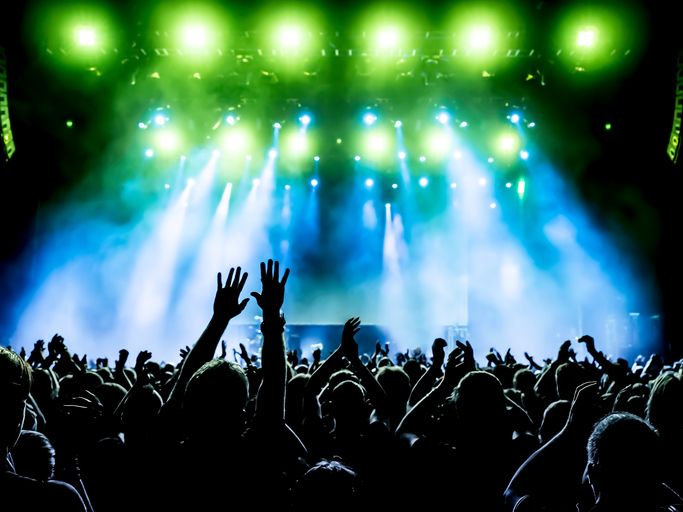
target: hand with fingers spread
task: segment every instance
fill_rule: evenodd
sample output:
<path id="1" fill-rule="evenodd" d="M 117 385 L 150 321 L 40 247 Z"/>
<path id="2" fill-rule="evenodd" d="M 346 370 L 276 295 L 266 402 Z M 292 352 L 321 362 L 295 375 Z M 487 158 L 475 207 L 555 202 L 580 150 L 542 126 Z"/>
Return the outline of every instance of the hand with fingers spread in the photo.
<path id="1" fill-rule="evenodd" d="M 233 318 L 239 315 L 245 308 L 250 299 L 246 298 L 240 302 L 239 297 L 242 291 L 248 276 L 246 272 L 241 276 L 241 267 L 237 267 L 237 269 L 231 268 L 224 287 L 222 283 L 222 276 L 220 272 L 217 275 L 217 290 L 214 302 L 214 317 L 223 321 L 226 325 Z"/>
<path id="2" fill-rule="evenodd" d="M 35 344 L 33 349 L 28 359 L 28 363 L 35 367 L 40 364 L 45 360 L 45 357 L 43 356 L 44 342 L 43 340 L 38 340 Z"/>
<path id="3" fill-rule="evenodd" d="M 358 345 L 354 338 L 355 334 L 360 330 L 360 319 L 357 317 L 349 319 L 345 324 L 342 335 L 341 348 L 342 354 L 350 360 L 358 357 Z"/>
<path id="4" fill-rule="evenodd" d="M 268 260 L 268 264 L 261 262 L 261 275 L 262 289 L 261 293 L 253 292 L 251 294 L 256 300 L 263 313 L 264 320 L 271 319 L 279 316 L 284 300 L 284 295 L 285 287 L 290 271 L 288 267 L 285 271 L 280 282 L 279 277 L 279 261 Z"/>
<path id="5" fill-rule="evenodd" d="M 440 368 L 443 364 L 445 360 L 445 354 L 444 349 L 447 345 L 447 343 L 444 339 L 440 338 L 436 338 L 432 345 L 432 351 L 433 355 L 432 360 L 433 360 L 433 364 Z"/>

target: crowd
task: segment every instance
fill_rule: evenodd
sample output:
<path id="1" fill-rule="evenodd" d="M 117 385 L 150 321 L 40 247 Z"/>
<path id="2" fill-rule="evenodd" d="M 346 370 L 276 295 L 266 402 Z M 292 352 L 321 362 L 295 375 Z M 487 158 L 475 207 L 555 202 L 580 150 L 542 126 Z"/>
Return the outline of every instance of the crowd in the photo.
<path id="1" fill-rule="evenodd" d="M 683 467 L 677 459 L 683 454 L 683 370 L 680 363 L 665 364 L 657 354 L 630 365 L 624 360 L 611 361 L 598 350 L 591 336 L 580 337 L 592 359 L 578 360 L 569 340 L 560 346 L 556 358 L 539 365 L 525 352 L 526 364 L 517 362 L 509 350 L 504 357 L 492 348 L 480 367 L 469 342 L 461 343 L 447 354 L 444 339 L 434 340 L 430 359 L 424 353 L 398 354 L 393 359 L 378 344 L 373 355 L 360 354 L 354 336 L 360 328 L 359 317 L 346 321 L 339 346 L 325 360 L 317 349 L 311 362 L 286 349 L 282 308 L 289 268 L 280 277 L 279 264 L 271 260 L 261 264 L 261 291 L 250 293 L 262 310 L 262 347 L 258 357 L 241 345 L 240 364 L 226 360 L 225 344 L 220 358 L 213 358 L 228 323 L 242 312 L 250 298 L 240 299 L 248 275 L 232 268 L 224 284 L 219 272 L 212 318 L 194 346 L 181 349 L 178 365 L 156 363 L 148 351 L 140 351 L 132 368 L 124 349 L 113 367 L 101 359 L 93 366 L 70 353 L 63 338 L 56 334 L 46 346 L 39 340 L 29 355 L 0 347 L 0 442 L 5 450 L 5 468 L 0 480 L 0 510 L 116 511 L 125 510 L 214 510 L 241 507 L 320 508 L 326 510 L 438 507 L 467 511 L 683 511 Z"/>

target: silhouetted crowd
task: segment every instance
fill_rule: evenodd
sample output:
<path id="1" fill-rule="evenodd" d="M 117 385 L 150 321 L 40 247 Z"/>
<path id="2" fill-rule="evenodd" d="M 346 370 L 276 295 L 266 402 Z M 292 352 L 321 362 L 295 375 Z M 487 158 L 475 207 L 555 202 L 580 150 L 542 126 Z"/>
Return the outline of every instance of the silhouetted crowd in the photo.
<path id="1" fill-rule="evenodd" d="M 431 358 L 418 350 L 390 358 L 386 347 L 361 355 L 354 337 L 360 327 L 359 317 L 346 321 L 339 347 L 323 360 L 317 349 L 311 362 L 286 349 L 282 308 L 289 268 L 280 276 L 278 262 L 261 263 L 262 291 L 250 293 L 263 311 L 261 354 L 250 354 L 242 344 L 238 363 L 227 361 L 224 341 L 221 358 L 213 358 L 229 321 L 242 313 L 249 299 L 240 299 L 248 274 L 232 268 L 225 283 L 219 273 L 212 318 L 194 346 L 181 349 L 179 365 L 155 363 L 147 350 L 139 353 L 132 368 L 125 349 L 111 368 L 105 358 L 92 365 L 72 354 L 58 334 L 46 346 L 39 340 L 29 355 L 0 347 L 0 440 L 5 449 L 5 467 L 0 482 L 0 510 L 111 511 L 287 509 L 355 510 L 442 508 L 467 511 L 683 511 L 683 390 L 681 362 L 666 366 L 657 354 L 630 365 L 624 360 L 611 361 L 598 351 L 590 335 L 580 338 L 593 360 L 578 361 L 569 340 L 559 347 L 557 358 L 538 364 L 525 352 L 526 364 L 517 362 L 509 350 L 503 358 L 494 348 L 486 356 L 486 366 L 478 366 L 470 342 L 460 343 L 446 355 L 447 341 L 434 339 Z"/>

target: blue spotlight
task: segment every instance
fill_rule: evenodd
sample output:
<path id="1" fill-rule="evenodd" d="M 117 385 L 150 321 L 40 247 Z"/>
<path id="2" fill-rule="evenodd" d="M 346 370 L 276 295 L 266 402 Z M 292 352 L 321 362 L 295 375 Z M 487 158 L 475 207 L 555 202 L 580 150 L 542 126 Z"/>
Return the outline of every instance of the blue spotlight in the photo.
<path id="1" fill-rule="evenodd" d="M 154 121 L 157 125 L 161 125 L 160 126 L 164 124 L 166 120 L 164 116 L 161 114 L 159 114 L 154 117 Z"/>
<path id="2" fill-rule="evenodd" d="M 355 160 L 358 161 L 360 161 L 361 157 L 359 156 L 355 156 Z"/>
<path id="3" fill-rule="evenodd" d="M 399 152 L 398 155 L 399 159 L 403 160 L 404 158 L 405 160 L 406 154 L 405 152 L 404 152 Z"/>
<path id="4" fill-rule="evenodd" d="M 520 152 L 520 156 L 523 160 L 527 160 L 529 156 L 529 153 L 526 151 L 524 150 Z"/>
<path id="5" fill-rule="evenodd" d="M 234 116 L 230 115 L 226 117 L 226 122 L 231 125 L 234 125 L 236 121 Z"/>
<path id="6" fill-rule="evenodd" d="M 449 115 L 447 113 L 443 112 L 437 116 L 437 118 L 441 124 L 445 124 L 448 123 L 449 119 Z"/>
<path id="7" fill-rule="evenodd" d="M 152 149 L 148 149 L 145 151 L 145 155 L 148 157 L 152 157 L 154 155 L 154 151 Z"/>
<path id="8" fill-rule="evenodd" d="M 386 209 L 390 209 L 391 206 L 390 203 L 386 203 L 385 206 Z"/>
<path id="9" fill-rule="evenodd" d="M 460 127 L 464 127 L 463 128 L 467 126 L 467 122 L 464 121 L 460 123 Z"/>
<path id="10" fill-rule="evenodd" d="M 420 162 L 424 162 L 426 161 L 426 157 L 424 156 L 422 156 L 419 158 Z"/>
<path id="11" fill-rule="evenodd" d="M 424 188 L 425 187 L 428 185 L 428 179 L 425 177 L 421 177 L 419 181 L 419 185 Z"/>
<path id="12" fill-rule="evenodd" d="M 142 122 L 141 121 L 138 125 L 140 129 L 146 129 L 147 127 L 148 126 L 144 123 Z"/>
<path id="13" fill-rule="evenodd" d="M 285 185 L 285 189 L 288 190 L 291 188 L 290 185 L 286 184 L 288 185 Z"/>
<path id="14" fill-rule="evenodd" d="M 309 115 L 305 114 L 299 118 L 302 124 L 305 126 L 309 125 L 311 121 L 311 117 Z"/>
<path id="15" fill-rule="evenodd" d="M 527 125 L 531 128 L 535 127 L 535 122 L 532 122 Z"/>
<path id="16" fill-rule="evenodd" d="M 275 149 L 271 149 L 268 154 L 269 154 L 269 157 L 274 159 L 277 155 L 277 150 Z"/>
<path id="17" fill-rule="evenodd" d="M 374 114 L 370 113 L 366 113 L 363 117 L 363 120 L 366 125 L 371 125 L 375 122 L 377 118 Z"/>
<path id="18" fill-rule="evenodd" d="M 506 183 L 506 188 L 510 188 L 512 187 L 512 183 L 511 182 L 507 182 L 509 183 Z"/>
<path id="19" fill-rule="evenodd" d="M 365 185 L 367 188 L 371 188 L 374 184 L 374 181 L 370 178 L 369 178 L 365 180 Z"/>
<path id="20" fill-rule="evenodd" d="M 274 123 L 273 127 L 277 129 L 280 129 L 281 128 L 281 124 L 277 122 L 275 123 Z"/>
<path id="21" fill-rule="evenodd" d="M 392 183 L 392 188 L 395 189 L 399 188 L 398 187 L 398 186 L 395 182 L 393 185 Z"/>
<path id="22" fill-rule="evenodd" d="M 402 122 L 400 121 L 396 121 L 394 125 L 397 129 L 398 128 L 402 126 Z"/>
<path id="23" fill-rule="evenodd" d="M 515 124 L 519 122 L 519 115 L 515 114 L 514 114 L 510 117 L 510 121 Z"/>
<path id="24" fill-rule="evenodd" d="M 314 156 L 314 160 L 317 161 L 321 160 L 320 159 L 320 157 L 318 156 Z"/>
<path id="25" fill-rule="evenodd" d="M 318 184 L 318 180 L 314 179 L 312 179 L 310 183 L 312 187 L 314 187 L 315 188 Z"/>

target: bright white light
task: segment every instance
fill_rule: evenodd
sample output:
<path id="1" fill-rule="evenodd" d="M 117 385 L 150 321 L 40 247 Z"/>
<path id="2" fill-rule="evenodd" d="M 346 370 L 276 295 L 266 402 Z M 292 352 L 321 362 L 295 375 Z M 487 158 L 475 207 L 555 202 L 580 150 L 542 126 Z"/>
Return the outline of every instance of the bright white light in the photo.
<path id="1" fill-rule="evenodd" d="M 316 161 L 316 162 L 320 160 L 320 157 L 318 156 L 314 156 L 314 161 Z"/>
<path id="2" fill-rule="evenodd" d="M 79 44 L 86 46 L 91 46 L 95 44 L 95 38 L 94 31 L 90 29 L 85 29 L 83 30 L 79 30 L 78 35 Z"/>
<path id="3" fill-rule="evenodd" d="M 277 122 L 275 123 L 274 123 L 273 127 L 277 129 L 280 129 L 281 128 L 281 124 Z"/>
<path id="4" fill-rule="evenodd" d="M 377 119 L 375 115 L 371 113 L 367 113 L 363 116 L 363 120 L 365 124 L 370 125 L 374 123 L 376 119 Z"/>
<path id="5" fill-rule="evenodd" d="M 254 186 L 258 186 L 260 184 L 260 180 L 257 178 L 255 178 L 252 183 L 253 183 Z"/>
<path id="6" fill-rule="evenodd" d="M 212 153 L 212 155 L 214 158 L 218 158 L 220 156 L 220 152 L 218 150 L 214 150 Z"/>
<path id="7" fill-rule="evenodd" d="M 394 125 L 397 128 L 402 126 L 402 122 L 400 121 L 396 121 Z"/>
<path id="8" fill-rule="evenodd" d="M 489 158 L 488 161 L 490 163 L 494 161 L 494 159 L 493 158 Z"/>
<path id="9" fill-rule="evenodd" d="M 275 158 L 277 155 L 277 150 L 273 149 L 272 149 L 268 152 L 270 158 Z"/>
<path id="10" fill-rule="evenodd" d="M 527 160 L 529 156 L 529 153 L 526 151 L 522 151 L 520 152 L 520 156 L 523 160 Z"/>
<path id="11" fill-rule="evenodd" d="M 170 185 L 169 184 L 165 184 L 165 188 L 168 189 L 170 188 Z"/>
<path id="12" fill-rule="evenodd" d="M 455 151 L 453 156 L 455 157 L 453 158 L 460 159 L 462 155 L 461 154 L 459 151 Z"/>
<path id="13" fill-rule="evenodd" d="M 451 183 L 451 188 L 455 189 L 457 187 L 456 183 Z"/>
<path id="14" fill-rule="evenodd" d="M 152 149 L 148 149 L 145 151 L 145 155 L 148 157 L 152 157 L 154 154 L 153 150 Z"/>
<path id="15" fill-rule="evenodd" d="M 460 123 L 460 127 L 465 127 L 467 126 L 467 122 L 464 121 Z"/>
<path id="16" fill-rule="evenodd" d="M 292 139 L 292 145 L 295 150 L 300 151 L 305 149 L 306 147 L 306 141 L 304 137 L 302 136 L 297 136 Z"/>
<path id="17" fill-rule="evenodd" d="M 358 161 L 360 161 L 361 157 L 359 156 L 355 156 L 355 160 Z"/>
<path id="18" fill-rule="evenodd" d="M 476 30 L 472 30 L 471 34 L 470 41 L 471 46 L 478 48 L 486 47 L 490 44 L 491 40 L 491 32 L 487 29 L 478 29 Z"/>
<path id="19" fill-rule="evenodd" d="M 300 119 L 301 123 L 306 126 L 306 125 L 310 124 L 311 120 L 311 117 L 308 115 L 304 115 L 300 117 Z"/>
<path id="20" fill-rule="evenodd" d="M 424 188 L 425 187 L 428 185 L 428 179 L 425 177 L 421 177 L 419 181 L 419 185 Z"/>
<path id="21" fill-rule="evenodd" d="M 369 178 L 365 180 L 365 186 L 369 188 L 370 188 L 374 185 L 374 181 L 370 178 Z"/>
<path id="22" fill-rule="evenodd" d="M 514 123 L 518 123 L 519 121 L 519 115 L 515 114 L 513 114 L 510 118 L 511 122 Z"/>
<path id="23" fill-rule="evenodd" d="M 235 124 L 235 117 L 231 115 L 229 116 L 228 116 L 226 120 L 228 124 L 233 125 Z"/>
<path id="24" fill-rule="evenodd" d="M 420 162 L 424 162 L 426 161 L 426 157 L 424 156 L 422 156 L 419 158 Z"/>
<path id="25" fill-rule="evenodd" d="M 250 161 L 252 158 L 252 156 L 250 155 L 246 155 L 246 160 Z"/>
<path id="26" fill-rule="evenodd" d="M 186 158 L 184 155 L 180 157 L 182 161 L 183 159 L 183 162 Z"/>
<path id="27" fill-rule="evenodd" d="M 532 128 L 535 126 L 535 122 L 530 122 L 528 126 Z"/>
<path id="28" fill-rule="evenodd" d="M 164 149 L 168 149 L 172 148 L 175 144 L 175 137 L 172 135 L 168 134 L 164 134 L 159 137 L 159 143 L 160 147 Z"/>
<path id="29" fill-rule="evenodd" d="M 385 206 L 385 208 L 390 209 L 391 206 L 390 203 L 386 203 Z"/>
<path id="30" fill-rule="evenodd" d="M 588 30 L 579 32 L 578 43 L 579 46 L 592 46 L 594 42 L 594 32 L 591 30 Z"/>
<path id="31" fill-rule="evenodd" d="M 314 179 L 312 179 L 310 183 L 312 187 L 316 187 L 318 184 L 318 180 Z"/>
<path id="32" fill-rule="evenodd" d="M 503 138 L 501 141 L 501 149 L 506 150 L 511 150 L 513 147 L 513 142 L 514 142 L 512 138 Z"/>
<path id="33" fill-rule="evenodd" d="M 382 31 L 379 35 L 379 41 L 380 47 L 386 48 L 387 47 L 394 47 L 396 44 L 396 31 Z"/>
<path id="34" fill-rule="evenodd" d="M 163 125 L 165 122 L 165 117 L 161 114 L 159 114 L 155 116 L 154 120 L 157 125 Z"/>
<path id="35" fill-rule="evenodd" d="M 285 189 L 288 190 L 291 188 L 290 185 L 285 185 Z"/>
<path id="36" fill-rule="evenodd" d="M 191 178 L 187 180 L 187 185 L 189 186 L 193 186 L 195 184 L 195 180 Z"/>
<path id="37" fill-rule="evenodd" d="M 448 123 L 449 119 L 449 115 L 445 112 L 440 114 L 439 115 L 437 118 L 438 119 L 440 123 L 444 124 Z"/>
<path id="38" fill-rule="evenodd" d="M 204 29 L 200 27 L 195 26 L 185 28 L 185 40 L 188 45 L 195 46 L 203 46 L 206 42 L 206 35 Z"/>
<path id="39" fill-rule="evenodd" d="M 281 45 L 288 47 L 292 47 L 299 46 L 301 41 L 301 34 L 299 30 L 293 29 L 286 29 L 281 31 Z"/>
<path id="40" fill-rule="evenodd" d="M 384 138 L 380 136 L 374 136 L 376 137 L 371 137 L 369 142 L 369 146 L 372 151 L 380 151 L 384 149 L 386 144 Z"/>
<path id="41" fill-rule="evenodd" d="M 395 189 L 397 189 L 398 185 L 394 183 L 393 185 L 392 183 L 392 188 Z"/>
<path id="42" fill-rule="evenodd" d="M 406 153 L 404 152 L 399 152 L 398 155 L 399 159 L 405 159 L 406 155 Z"/>
<path id="43" fill-rule="evenodd" d="M 508 182 L 507 184 L 506 182 L 506 188 L 510 188 L 512 187 L 512 183 Z"/>
<path id="44" fill-rule="evenodd" d="M 139 125 L 138 125 L 140 129 L 146 129 L 147 127 L 148 126 L 144 123 L 140 122 Z"/>
<path id="45" fill-rule="evenodd" d="M 491 207 L 492 209 L 496 207 L 496 204 L 495 203 L 491 203 L 490 205 L 490 209 Z"/>
<path id="46" fill-rule="evenodd" d="M 484 178 L 480 178 L 478 182 L 482 186 L 486 184 L 486 180 Z"/>

